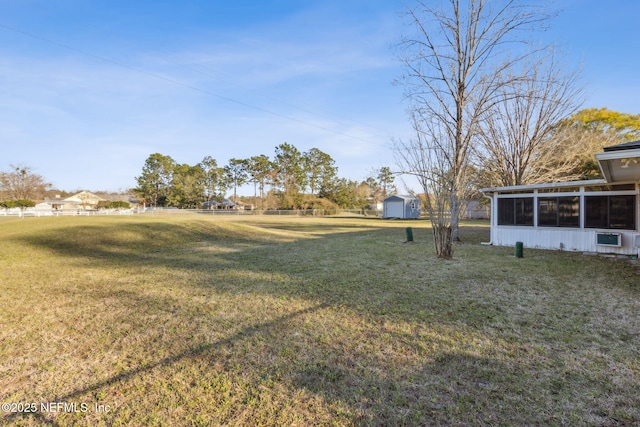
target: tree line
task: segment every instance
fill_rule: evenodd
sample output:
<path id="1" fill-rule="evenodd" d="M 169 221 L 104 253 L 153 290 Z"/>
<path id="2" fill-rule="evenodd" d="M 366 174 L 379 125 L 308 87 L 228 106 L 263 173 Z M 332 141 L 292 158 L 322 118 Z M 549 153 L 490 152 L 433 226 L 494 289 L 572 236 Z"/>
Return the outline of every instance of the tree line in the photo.
<path id="1" fill-rule="evenodd" d="M 150 206 L 201 207 L 205 201 L 221 201 L 229 191 L 247 183 L 255 185 L 253 201 L 257 209 L 280 208 L 335 207 L 361 209 L 396 192 L 394 174 L 388 166 L 373 171 L 371 176 L 360 182 L 338 177 L 333 158 L 317 149 L 302 154 L 294 146 L 285 143 L 276 148 L 275 158 L 261 155 L 242 160 L 232 158 L 227 165 L 219 167 L 214 158 L 206 157 L 196 166 L 180 165 L 168 156 L 153 153 L 146 161 L 138 181 L 137 194 Z M 521 156 L 527 150 L 512 150 L 510 155 L 505 155 L 510 144 L 505 143 L 503 153 L 497 150 L 483 157 L 478 156 L 467 168 L 468 187 L 475 191 L 481 187 L 503 186 L 576 179 L 593 179 L 603 177 L 594 156 L 605 147 L 640 138 L 640 115 L 615 111 L 605 108 L 588 108 L 569 115 L 550 126 L 543 143 L 529 148 L 533 155 Z M 38 200 L 60 194 L 71 195 L 65 191 L 54 190 L 52 185 L 28 166 L 11 164 L 8 170 L 0 171 L 0 207 L 27 207 Z M 286 169 L 290 178 L 284 179 Z"/>
<path id="2" fill-rule="evenodd" d="M 211 156 L 204 157 L 202 161 L 194 165 L 178 163 L 170 156 L 157 153 L 151 154 L 146 160 L 141 173 L 136 179 L 138 186 L 133 190 L 148 206 L 159 207 L 198 208 L 219 206 L 229 194 L 234 203 L 238 200 L 238 188 L 247 185 L 253 185 L 254 193 L 252 203 L 256 209 L 296 209 L 337 207 L 348 209 L 365 209 L 374 201 L 378 201 L 395 191 L 394 176 L 389 167 L 383 167 L 374 171 L 373 175 L 360 182 L 339 177 L 334 158 L 317 148 L 302 152 L 293 145 L 285 142 L 277 146 L 272 157 L 262 154 L 243 159 L 231 158 L 225 165 L 221 165 Z"/>

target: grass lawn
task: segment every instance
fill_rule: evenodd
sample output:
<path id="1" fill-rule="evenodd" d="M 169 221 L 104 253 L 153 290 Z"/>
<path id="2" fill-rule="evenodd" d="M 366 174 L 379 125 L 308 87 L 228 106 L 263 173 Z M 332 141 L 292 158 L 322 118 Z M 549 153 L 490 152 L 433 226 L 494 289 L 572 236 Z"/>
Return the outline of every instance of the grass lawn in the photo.
<path id="1" fill-rule="evenodd" d="M 435 260 L 428 223 L 357 218 L 213 217 L 195 215 L 0 219 L 0 403 L 0 425 L 155 425 L 182 426 L 237 425 L 422 425 L 445 426 L 582 425 L 605 426 L 640 425 L 640 269 L 621 261 L 564 252 L 525 249 L 524 258 L 516 259 L 511 248 L 481 246 L 489 235 L 487 223 L 465 223 L 452 261 Z M 404 244 L 406 226 L 413 226 L 414 244 Z"/>

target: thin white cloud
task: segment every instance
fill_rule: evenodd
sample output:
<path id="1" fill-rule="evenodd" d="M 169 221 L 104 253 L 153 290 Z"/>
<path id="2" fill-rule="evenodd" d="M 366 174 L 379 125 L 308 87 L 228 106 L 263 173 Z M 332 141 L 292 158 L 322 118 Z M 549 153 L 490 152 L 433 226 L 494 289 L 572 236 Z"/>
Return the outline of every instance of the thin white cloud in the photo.
<path id="1" fill-rule="evenodd" d="M 336 29 L 330 38 L 317 33 L 291 39 L 291 27 L 305 24 L 291 21 L 285 29 L 272 25 L 261 28 L 262 37 L 250 37 L 240 34 L 226 34 L 223 42 L 215 43 L 216 38 L 175 46 L 169 51 L 148 49 L 123 53 L 114 59 L 119 65 L 77 52 L 60 49 L 61 55 L 29 56 L 25 53 L 4 51 L 0 64 L 0 91 L 7 95 L 0 103 L 4 113 L 0 118 L 0 129 L 6 129 L 2 137 L 11 139 L 10 148 L 4 151 L 3 159 L 32 166 L 61 189 L 83 188 L 112 190 L 134 186 L 146 157 L 156 151 L 171 156 L 178 162 L 194 164 L 209 154 L 223 164 L 231 157 L 241 158 L 259 154 L 272 156 L 275 146 L 287 141 L 303 150 L 316 147 L 334 156 L 342 174 L 353 170 L 357 179 L 365 172 L 360 164 L 376 162 L 380 158 L 381 132 L 366 127 L 369 122 L 385 128 L 385 116 L 396 116 L 382 111 L 385 105 L 352 107 L 371 95 L 351 84 L 353 80 L 379 79 L 379 86 L 370 88 L 367 92 L 387 91 L 391 77 L 387 74 L 394 65 L 387 55 L 386 43 L 375 29 Z"/>

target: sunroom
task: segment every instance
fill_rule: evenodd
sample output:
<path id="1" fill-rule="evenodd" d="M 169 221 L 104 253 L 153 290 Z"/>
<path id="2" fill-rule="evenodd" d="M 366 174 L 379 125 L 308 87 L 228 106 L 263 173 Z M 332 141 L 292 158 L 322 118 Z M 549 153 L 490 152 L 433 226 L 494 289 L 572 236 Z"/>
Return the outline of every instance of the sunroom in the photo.
<path id="1" fill-rule="evenodd" d="M 502 246 L 512 246 L 522 241 L 525 247 L 577 251 L 638 255 L 640 248 L 640 234 L 638 227 L 640 220 L 640 140 L 607 148 L 596 156 L 605 179 L 491 188 L 481 189 L 482 193 L 491 200 L 491 234 L 490 244 Z"/>

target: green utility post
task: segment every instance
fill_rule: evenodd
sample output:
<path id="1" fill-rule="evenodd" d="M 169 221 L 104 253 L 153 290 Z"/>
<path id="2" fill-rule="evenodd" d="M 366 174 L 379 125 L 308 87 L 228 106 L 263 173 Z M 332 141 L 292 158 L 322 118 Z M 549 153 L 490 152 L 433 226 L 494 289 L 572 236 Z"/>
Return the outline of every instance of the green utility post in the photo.
<path id="1" fill-rule="evenodd" d="M 523 258 L 523 242 L 517 241 L 515 247 L 515 254 L 516 258 Z"/>
<path id="2" fill-rule="evenodd" d="M 406 241 L 408 242 L 412 242 L 413 240 L 413 236 L 412 227 L 406 227 Z"/>

